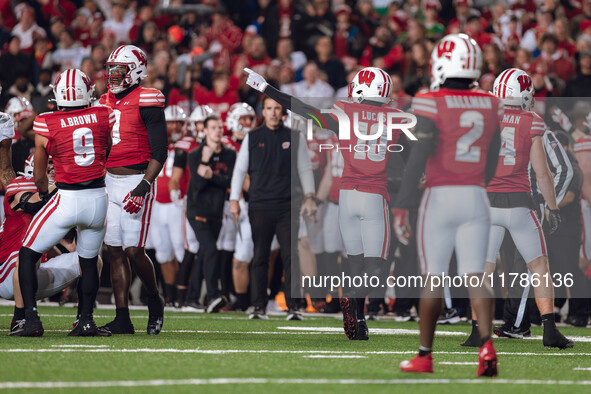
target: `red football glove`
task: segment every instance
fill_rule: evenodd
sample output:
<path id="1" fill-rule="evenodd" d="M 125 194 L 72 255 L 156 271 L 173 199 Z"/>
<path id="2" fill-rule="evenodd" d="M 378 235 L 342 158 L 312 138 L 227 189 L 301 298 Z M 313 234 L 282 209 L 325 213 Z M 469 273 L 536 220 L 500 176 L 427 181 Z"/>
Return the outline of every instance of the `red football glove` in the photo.
<path id="1" fill-rule="evenodd" d="M 399 209 L 393 208 L 392 212 L 394 216 L 394 221 L 393 225 L 395 234 L 398 240 L 404 245 L 408 245 L 411 237 L 412 233 L 411 227 L 409 221 L 409 215 L 408 210 L 404 209 Z"/>
<path id="2" fill-rule="evenodd" d="M 151 185 L 145 178 L 136 186 L 136 188 L 127 194 L 123 201 L 125 211 L 131 214 L 135 214 L 139 212 L 142 208 L 144 204 L 145 200 L 145 196 L 150 189 Z"/>

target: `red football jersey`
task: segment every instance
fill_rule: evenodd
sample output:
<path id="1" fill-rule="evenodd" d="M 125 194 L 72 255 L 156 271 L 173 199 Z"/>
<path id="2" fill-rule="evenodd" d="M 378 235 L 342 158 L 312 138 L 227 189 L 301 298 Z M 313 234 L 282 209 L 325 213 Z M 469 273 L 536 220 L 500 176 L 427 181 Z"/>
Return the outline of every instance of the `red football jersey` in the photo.
<path id="1" fill-rule="evenodd" d="M 587 151 L 591 151 L 591 136 L 587 135 L 584 136 L 580 138 L 574 143 L 573 152 L 576 153 Z"/>
<path id="2" fill-rule="evenodd" d="M 339 197 L 339 193 L 341 186 L 341 178 L 343 173 L 344 167 L 344 161 L 342 153 L 335 148 L 329 150 L 329 152 L 331 163 L 331 167 L 330 169 L 332 177 L 332 181 L 329 193 L 329 200 L 333 202 L 338 203 Z M 328 139 L 327 143 L 338 147 L 338 138 L 335 136 L 333 136 Z"/>
<path id="3" fill-rule="evenodd" d="M 241 143 L 242 141 L 237 140 L 234 136 L 224 135 L 221 140 L 222 144 L 229 148 L 234 149 L 237 153 L 240 149 L 242 144 Z"/>
<path id="4" fill-rule="evenodd" d="M 530 153 L 533 137 L 538 136 L 543 136 L 545 129 L 544 123 L 540 116 L 533 112 L 525 111 L 518 109 L 505 109 L 500 119 L 501 129 L 501 148 L 496 172 L 494 177 L 487 186 L 487 191 L 492 192 L 530 192 L 530 186 L 529 173 L 528 169 L 530 160 Z"/>
<path id="5" fill-rule="evenodd" d="M 384 114 L 381 118 L 386 119 L 388 112 L 400 113 L 402 111 L 385 106 L 379 107 L 371 105 L 339 100 L 333 106 L 337 106 L 348 115 L 351 127 L 349 140 L 339 140 L 339 150 L 343 156 L 344 166 L 341 181 L 341 190 L 356 190 L 369 193 L 379 194 L 389 201 L 387 186 L 386 167 L 390 152 L 387 148 L 387 145 L 396 143 L 401 135 L 401 130 L 393 130 L 391 142 L 387 140 L 386 126 L 384 123 L 382 135 L 378 140 L 359 140 L 354 131 L 354 114 L 358 113 L 358 122 L 359 132 L 367 135 L 376 134 L 380 127 L 378 119 L 380 113 Z M 337 120 L 336 115 L 331 115 Z"/>
<path id="6" fill-rule="evenodd" d="M 145 125 L 140 115 L 140 107 L 164 107 L 165 101 L 164 95 L 157 89 L 138 87 L 123 98 L 118 100 L 112 92 L 103 95 L 100 100 L 100 104 L 106 105 L 112 108 L 116 118 L 116 122 L 113 128 L 113 146 L 109 155 L 107 164 L 107 168 L 109 168 L 146 163 L 150 161 L 152 153 Z"/>
<path id="7" fill-rule="evenodd" d="M 413 98 L 412 107 L 415 115 L 429 118 L 434 122 L 439 131 L 436 149 L 428 159 L 426 171 L 426 187 L 460 185 L 471 185 L 484 186 L 484 177 L 487 151 L 498 126 L 498 119 L 502 110 L 499 100 L 495 97 L 488 93 L 477 91 L 441 89 L 418 94 Z"/>
<path id="8" fill-rule="evenodd" d="M 175 154 L 175 149 L 173 144 L 169 144 L 168 149 L 168 156 L 157 178 L 157 186 L 156 201 L 160 203 L 171 203 L 172 201 L 170 197 L 169 188 L 169 182 L 172 175 L 172 172 Z"/>
<path id="9" fill-rule="evenodd" d="M 189 136 L 185 136 L 175 143 L 174 148 L 179 149 L 183 151 L 188 154 L 195 149 L 197 149 L 200 145 L 194 138 Z M 181 197 L 185 196 L 188 186 L 190 178 L 190 172 L 188 168 L 188 163 L 186 163 L 184 171 L 182 177 L 180 181 L 180 185 Z"/>
<path id="10" fill-rule="evenodd" d="M 42 114 L 35 118 L 33 130 L 38 134 L 48 138 L 47 152 L 52 156 L 55 167 L 55 181 L 68 184 L 73 184 L 83 182 L 105 176 L 106 157 L 108 145 L 108 139 L 111 134 L 115 120 L 115 115 L 109 107 L 103 106 L 97 106 L 73 111 L 58 111 Z"/>
<path id="11" fill-rule="evenodd" d="M 32 220 L 33 215 L 20 211 L 13 211 L 9 203 L 10 198 L 20 192 L 31 192 L 36 193 L 38 190 L 32 178 L 28 178 L 20 176 L 13 179 L 8 186 L 3 204 L 5 214 L 6 218 L 3 224 L 3 229 L 2 242 L 0 242 L 0 264 L 4 263 L 8 258 L 10 254 L 20 249 L 26 232 Z"/>

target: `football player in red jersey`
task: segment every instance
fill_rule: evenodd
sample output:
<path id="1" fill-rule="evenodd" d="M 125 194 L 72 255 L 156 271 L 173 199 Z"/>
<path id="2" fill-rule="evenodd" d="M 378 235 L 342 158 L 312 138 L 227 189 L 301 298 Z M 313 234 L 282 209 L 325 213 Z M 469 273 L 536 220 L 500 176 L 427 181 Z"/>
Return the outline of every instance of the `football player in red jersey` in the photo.
<path id="1" fill-rule="evenodd" d="M 162 329 L 164 303 L 158 292 L 154 268 L 144 249 L 147 237 L 155 191 L 155 181 L 166 160 L 168 143 L 164 109 L 165 97 L 159 90 L 140 87 L 140 83 L 147 75 L 147 56 L 141 49 L 131 45 L 123 45 L 112 51 L 106 63 L 106 83 L 110 91 L 101 97 L 100 103 L 112 107 L 117 122 L 113 128 L 113 146 L 107 162 L 106 184 L 109 198 L 108 220 L 105 241 L 111 264 L 111 276 L 116 306 L 116 318 L 103 327 L 116 334 L 133 334 L 135 331 L 129 315 L 128 305 L 131 276 L 130 261 L 148 293 L 148 309 L 149 313 L 147 333 L 156 336 Z"/>
<path id="2" fill-rule="evenodd" d="M 560 218 L 552 174 L 548 166 L 542 139 L 545 129 L 543 119 L 532 111 L 534 90 L 532 82 L 527 73 L 519 69 L 512 68 L 504 71 L 497 77 L 494 83 L 493 94 L 500 99 L 505 108 L 500 118 L 501 136 L 501 147 L 495 176 L 488 184 L 486 188 L 491 206 L 490 210 L 491 224 L 487 252 L 486 277 L 495 271 L 497 258 L 506 230 L 509 232 L 519 252 L 523 257 L 531 273 L 541 278 L 549 276 L 548 260 L 545 241 L 541 223 L 536 213 L 532 208 L 531 189 L 528 169 L 530 161 L 540 189 L 549 210 L 548 220 L 551 234 L 558 229 Z M 564 337 L 556 327 L 554 319 L 554 291 L 551 281 L 547 283 L 542 280 L 540 285 L 534 287 L 536 301 L 544 326 L 543 343 L 545 347 L 569 348 L 573 346 L 573 342 Z M 480 338 L 477 332 L 476 313 L 473 317 L 473 333 L 464 346 L 477 346 Z"/>
<path id="3" fill-rule="evenodd" d="M 54 86 L 54 93 L 59 111 L 37 115 L 34 124 L 35 137 L 34 175 L 35 183 L 43 200 L 48 198 L 48 178 L 47 174 L 48 156 L 51 155 L 55 166 L 55 181 L 59 190 L 35 216 L 27 230 L 19 255 L 18 275 L 25 308 L 25 323 L 16 336 L 42 336 L 43 328 L 37 312 L 35 297 L 38 287 L 36 264 L 44 252 L 59 242 L 72 228 L 77 227 L 78 232 L 76 248 L 80 263 L 82 296 L 79 321 L 69 336 L 92 336 L 103 335 L 105 331 L 99 331 L 93 319 L 93 308 L 99 285 L 98 255 L 104 236 L 108 202 L 104 178 L 108 151 L 111 147 L 111 132 L 116 119 L 111 109 L 103 106 L 89 107 L 93 89 L 89 78 L 80 70 L 68 69 L 59 76 Z"/>
<path id="4" fill-rule="evenodd" d="M 324 117 L 327 129 L 340 134 L 339 122 L 336 114 L 344 115 L 349 119 L 354 119 L 354 113 L 360 121 L 356 125 L 350 120 L 349 139 L 339 140 L 339 147 L 344 159 L 344 169 L 341 179 L 339 199 L 339 223 L 350 266 L 350 276 L 379 276 L 381 268 L 386 262 L 390 239 L 386 166 L 390 151 L 387 147 L 389 142 L 397 142 L 401 132 L 393 129 L 391 141 L 387 137 L 387 133 L 382 133 L 381 137 L 372 140 L 357 138 L 357 132 L 369 136 L 384 130 L 386 118 L 391 117 L 391 113 L 400 114 L 399 110 L 388 107 L 392 85 L 390 76 L 380 68 L 368 67 L 359 71 L 352 80 L 349 89 L 349 100 L 339 100 L 334 104 L 331 116 Z M 371 289 L 365 288 L 352 288 L 347 296 L 341 299 L 344 327 L 347 337 L 352 340 L 367 340 L 369 336 L 364 314 L 365 299 Z M 262 76 L 249 69 L 244 69 L 248 74 L 247 84 L 253 88 L 264 93 L 284 107 L 308 119 L 312 119 L 319 110 L 269 85 Z"/>
<path id="5" fill-rule="evenodd" d="M 419 210 L 417 243 L 422 273 L 428 277 L 420 302 L 420 343 L 418 356 L 411 360 L 404 361 L 399 365 L 403 372 L 433 373 L 433 365 L 431 353 L 437 320 L 442 310 L 443 284 L 435 281 L 448 273 L 450 261 L 455 248 L 458 274 L 482 280 L 485 269 L 486 251 L 490 227 L 489 204 L 484 186 L 494 176 L 500 145 L 498 117 L 502 109 L 498 99 L 486 92 L 473 90 L 471 84 L 481 76 L 482 53 L 475 41 L 464 34 L 453 34 L 444 37 L 435 47 L 431 56 L 431 91 L 413 97 L 412 107 L 417 119 L 416 133 L 418 140 L 411 151 L 394 211 L 396 236 L 404 243 L 409 240 L 408 209 L 416 206 L 420 195 L 419 182 L 426 167 L 425 189 Z M 479 316 L 479 330 L 481 338 L 477 376 L 497 376 L 496 353 L 492 342 L 493 292 L 488 282 L 481 287 L 472 284 L 479 281 L 468 280 L 467 285 L 473 307 Z"/>
<path id="6" fill-rule="evenodd" d="M 156 259 L 160 266 L 165 286 L 165 301 L 167 305 L 172 305 L 176 299 L 176 288 L 175 283 L 178 270 L 178 262 L 182 261 L 184 253 L 184 245 L 183 226 L 184 220 L 182 204 L 175 203 L 172 199 L 169 190 L 169 182 L 172 175 L 175 151 L 175 143 L 181 139 L 186 132 L 187 116 L 179 105 L 173 105 L 165 108 L 165 113 L 168 135 L 168 157 L 157 179 L 157 191 L 151 221 L 150 234 L 156 253 Z"/>

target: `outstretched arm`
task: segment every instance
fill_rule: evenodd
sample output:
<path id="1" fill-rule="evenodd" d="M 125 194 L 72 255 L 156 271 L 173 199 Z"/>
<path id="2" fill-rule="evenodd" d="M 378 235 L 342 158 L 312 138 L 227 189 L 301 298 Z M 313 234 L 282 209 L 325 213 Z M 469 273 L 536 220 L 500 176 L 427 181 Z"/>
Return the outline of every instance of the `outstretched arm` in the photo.
<path id="1" fill-rule="evenodd" d="M 246 83 L 254 89 L 258 90 L 277 102 L 283 107 L 305 118 L 314 120 L 315 113 L 318 114 L 320 110 L 310 105 L 305 103 L 299 99 L 286 93 L 282 92 L 268 84 L 264 78 L 259 74 L 245 67 L 244 71 L 249 74 Z M 338 133 L 339 128 L 336 120 L 330 116 L 326 116 L 325 119 L 328 129 L 334 132 Z"/>

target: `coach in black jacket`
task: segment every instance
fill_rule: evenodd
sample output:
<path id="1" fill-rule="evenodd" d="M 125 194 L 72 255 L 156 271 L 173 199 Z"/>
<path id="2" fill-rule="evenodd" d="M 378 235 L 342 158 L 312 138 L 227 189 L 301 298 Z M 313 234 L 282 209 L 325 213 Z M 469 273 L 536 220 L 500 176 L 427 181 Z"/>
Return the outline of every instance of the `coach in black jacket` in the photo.
<path id="1" fill-rule="evenodd" d="M 204 274 L 207 286 L 208 312 L 216 312 L 227 302 L 221 295 L 218 283 L 220 275 L 219 255 L 216 244 L 221 229 L 225 197 L 230 184 L 236 158 L 236 152 L 222 145 L 223 127 L 221 119 L 215 116 L 210 116 L 204 122 L 204 132 L 206 136 L 206 143 L 188 155 L 187 160 L 191 176 L 187 194 L 187 217 L 199 242 L 204 266 Z"/>
<path id="2" fill-rule="evenodd" d="M 248 318 L 255 319 L 266 319 L 268 265 L 271 243 L 275 233 L 280 245 L 280 250 L 285 272 L 285 296 L 288 309 L 288 320 L 302 320 L 301 316 L 297 310 L 295 301 L 292 297 L 292 272 L 298 272 L 297 241 L 300 214 L 315 215 L 316 205 L 314 200 L 315 190 L 310 158 L 303 135 L 284 126 L 281 120 L 283 108 L 275 101 L 265 96 L 263 103 L 263 112 L 264 124 L 246 135 L 237 159 L 236 169 L 233 176 L 230 200 L 230 211 L 238 221 L 240 209 L 238 202 L 246 174 L 250 175 L 249 200 L 249 218 L 252 230 L 254 249 L 251 271 L 251 295 L 254 311 Z"/>

